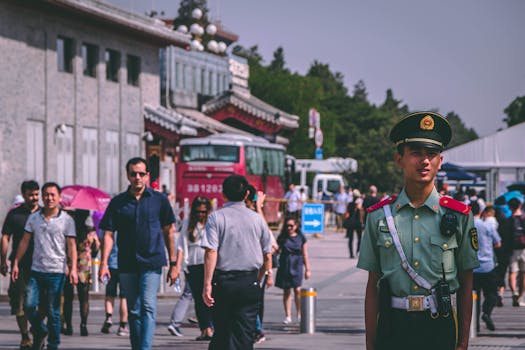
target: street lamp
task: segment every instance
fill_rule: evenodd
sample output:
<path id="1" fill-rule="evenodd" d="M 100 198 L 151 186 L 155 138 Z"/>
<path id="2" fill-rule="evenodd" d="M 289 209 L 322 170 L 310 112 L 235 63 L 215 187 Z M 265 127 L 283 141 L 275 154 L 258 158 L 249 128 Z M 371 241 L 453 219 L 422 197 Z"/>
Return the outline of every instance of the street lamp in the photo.
<path id="1" fill-rule="evenodd" d="M 222 55 L 226 52 L 227 47 L 226 43 L 222 42 L 217 42 L 213 37 L 217 32 L 217 27 L 212 23 L 208 24 L 204 30 L 203 26 L 200 24 L 202 21 L 203 13 L 201 9 L 195 8 L 192 12 L 192 17 L 195 21 L 195 23 L 191 24 L 190 28 L 184 25 L 180 25 L 176 30 L 183 33 L 190 33 L 192 36 L 192 40 L 190 44 L 191 49 L 195 51 L 204 51 L 205 47 L 202 43 L 202 38 L 205 33 L 213 38 L 206 43 L 206 49 L 210 52 Z"/>

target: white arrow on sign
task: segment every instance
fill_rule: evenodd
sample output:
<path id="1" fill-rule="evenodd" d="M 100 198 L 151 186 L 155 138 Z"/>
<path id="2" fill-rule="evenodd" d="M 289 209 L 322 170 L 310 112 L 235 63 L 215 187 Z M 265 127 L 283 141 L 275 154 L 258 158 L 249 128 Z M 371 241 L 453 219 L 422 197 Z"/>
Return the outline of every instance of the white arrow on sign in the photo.
<path id="1" fill-rule="evenodd" d="M 317 227 L 321 225 L 321 222 L 319 220 L 315 220 L 315 219 L 311 221 L 304 221 L 305 226 L 310 226 Z"/>

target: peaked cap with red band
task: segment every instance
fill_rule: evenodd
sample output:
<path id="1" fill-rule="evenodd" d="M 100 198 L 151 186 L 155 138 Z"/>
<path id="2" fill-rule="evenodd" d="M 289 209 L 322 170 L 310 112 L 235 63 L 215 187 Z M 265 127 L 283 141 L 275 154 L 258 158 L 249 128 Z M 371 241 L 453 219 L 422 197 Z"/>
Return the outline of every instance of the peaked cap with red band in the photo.
<path id="1" fill-rule="evenodd" d="M 455 211 L 460 213 L 464 215 L 468 215 L 471 209 L 471 207 L 463 203 L 452 198 L 447 196 L 442 196 L 444 197 L 441 197 L 439 202 L 441 206 Z"/>
<path id="2" fill-rule="evenodd" d="M 385 206 L 385 205 L 390 204 L 396 201 L 397 197 L 397 195 L 394 195 L 381 201 L 371 206 L 366 209 L 367 212 L 370 213 Z"/>

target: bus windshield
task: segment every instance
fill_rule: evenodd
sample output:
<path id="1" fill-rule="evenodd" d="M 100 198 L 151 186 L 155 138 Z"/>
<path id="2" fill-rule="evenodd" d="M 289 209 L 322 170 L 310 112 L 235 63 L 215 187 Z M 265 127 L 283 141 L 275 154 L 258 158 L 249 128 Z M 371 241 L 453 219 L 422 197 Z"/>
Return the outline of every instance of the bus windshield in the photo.
<path id="1" fill-rule="evenodd" d="M 201 161 L 207 161 L 228 162 L 239 163 L 239 146 L 223 145 L 216 145 L 208 144 L 206 145 L 188 145 L 182 146 L 181 157 L 182 162 Z"/>

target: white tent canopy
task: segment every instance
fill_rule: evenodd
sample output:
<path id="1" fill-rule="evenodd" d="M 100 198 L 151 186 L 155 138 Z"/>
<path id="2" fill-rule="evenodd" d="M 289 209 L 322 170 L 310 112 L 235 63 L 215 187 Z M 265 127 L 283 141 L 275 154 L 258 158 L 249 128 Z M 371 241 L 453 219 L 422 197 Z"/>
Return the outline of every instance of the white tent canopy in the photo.
<path id="1" fill-rule="evenodd" d="M 443 151 L 444 161 L 459 165 L 469 170 L 478 170 L 486 172 L 487 188 L 487 199 L 492 200 L 497 196 L 506 190 L 506 186 L 513 182 L 521 180 L 525 180 L 525 122 L 498 132 L 453 148 L 444 152 Z"/>

